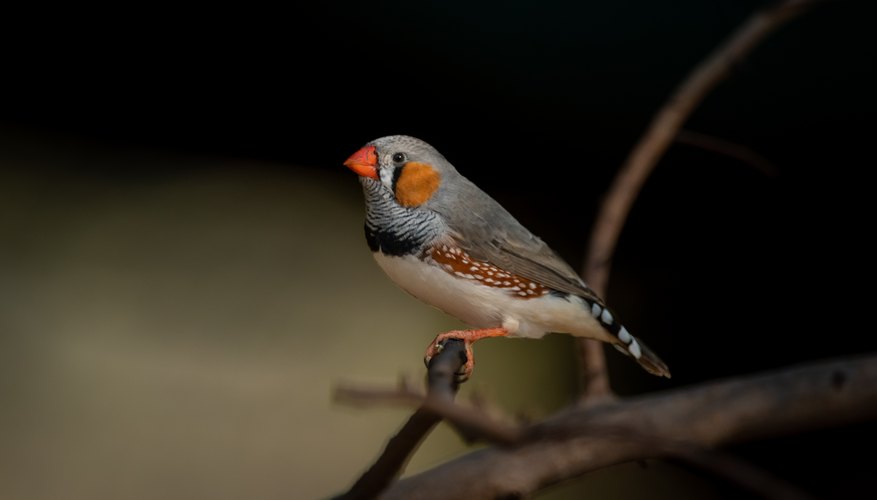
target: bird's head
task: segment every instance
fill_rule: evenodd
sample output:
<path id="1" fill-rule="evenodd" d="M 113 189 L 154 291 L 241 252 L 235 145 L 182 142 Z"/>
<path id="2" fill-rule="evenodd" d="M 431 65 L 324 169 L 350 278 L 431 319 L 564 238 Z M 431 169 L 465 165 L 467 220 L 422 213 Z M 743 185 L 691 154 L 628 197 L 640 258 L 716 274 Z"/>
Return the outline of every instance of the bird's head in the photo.
<path id="1" fill-rule="evenodd" d="M 446 190 L 446 181 L 455 176 L 459 175 L 450 163 L 437 151 L 427 143 L 413 137 L 399 135 L 385 137 L 369 142 L 343 163 L 360 176 L 361 182 L 368 187 L 376 187 L 387 190 L 399 204 L 407 208 L 424 207 L 433 202 Z"/>

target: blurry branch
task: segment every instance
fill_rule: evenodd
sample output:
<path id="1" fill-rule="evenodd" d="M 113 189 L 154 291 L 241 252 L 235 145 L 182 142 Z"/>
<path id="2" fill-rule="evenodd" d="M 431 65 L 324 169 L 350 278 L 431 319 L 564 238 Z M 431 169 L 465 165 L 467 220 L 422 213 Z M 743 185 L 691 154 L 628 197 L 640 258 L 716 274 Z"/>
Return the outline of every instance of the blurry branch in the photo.
<path id="1" fill-rule="evenodd" d="M 802 498 L 801 493 L 751 467 L 707 450 L 718 446 L 863 421 L 877 418 L 877 354 L 869 356 L 817 363 L 770 373 L 710 383 L 664 393 L 569 409 L 523 430 L 522 437 L 514 447 L 493 447 L 477 451 L 396 483 L 380 497 L 384 500 L 417 498 L 422 500 L 437 499 L 516 498 L 524 497 L 554 483 L 614 464 L 652 458 L 675 458 L 697 465 L 771 498 Z"/>
<path id="2" fill-rule="evenodd" d="M 445 400 L 426 397 L 403 382 L 398 389 L 371 389 L 343 387 L 336 390 L 336 398 L 339 402 L 358 406 L 393 405 L 420 406 L 418 412 L 444 420 L 456 428 L 467 441 L 483 440 L 500 446 L 513 447 L 535 439 L 546 438 L 544 429 L 506 424 L 475 408 L 466 408 Z M 793 500 L 807 500 L 808 496 L 791 485 L 775 478 L 761 470 L 731 456 L 684 442 L 664 440 L 650 435 L 642 435 L 631 429 L 619 426 L 608 427 L 597 425 L 587 426 L 588 435 L 598 435 L 603 439 L 613 439 L 623 443 L 632 441 L 647 445 L 654 451 L 654 455 L 674 458 L 684 463 L 712 473 L 766 498 Z M 399 466 L 385 468 L 380 480 L 369 483 L 386 487 L 391 479 L 396 476 Z M 391 445 L 385 455 L 403 458 L 414 450 L 409 445 L 395 446 Z M 420 437 L 413 438 L 403 430 L 399 436 L 406 436 L 403 441 L 419 443 Z M 548 439 L 563 439 L 563 435 L 554 435 L 549 431 Z M 372 488 L 368 488 L 369 494 L 379 493 Z M 370 498 L 361 496 L 340 498 Z"/>
<path id="3" fill-rule="evenodd" d="M 803 500 L 813 498 L 795 486 L 771 475 L 762 470 L 734 457 L 697 447 L 689 446 L 682 443 L 677 445 L 663 446 L 668 458 L 675 458 L 684 463 L 711 473 L 764 498 L 780 500 Z"/>
<path id="4" fill-rule="evenodd" d="M 419 411 L 425 411 L 453 425 L 466 441 L 484 440 L 496 444 L 513 444 L 521 439 L 520 427 L 494 418 L 478 408 L 463 406 L 448 400 L 424 396 L 406 386 L 401 386 L 396 390 L 341 387 L 337 389 L 335 397 L 338 402 L 358 406 L 399 405 L 419 407 Z"/>
<path id="5" fill-rule="evenodd" d="M 633 203 L 646 179 L 676 136 L 684 122 L 709 91 L 730 74 L 731 70 L 765 37 L 807 6 L 817 2 L 810 0 L 789 0 L 755 13 L 734 33 L 689 75 L 654 118 L 646 132 L 629 156 L 615 179 L 603 204 L 592 235 L 585 272 L 590 286 L 600 293 L 605 291 L 609 273 L 609 266 L 621 229 Z"/>
<path id="6" fill-rule="evenodd" d="M 336 395 L 344 402 L 361 405 L 389 404 L 422 405 L 409 424 L 419 415 L 426 415 L 432 423 L 420 434 L 401 431 L 387 447 L 382 457 L 344 498 L 373 498 L 397 476 L 399 469 L 432 425 L 443 417 L 469 438 L 485 440 L 502 446 L 476 452 L 394 485 L 381 498 L 414 498 L 413 492 L 420 491 L 416 498 L 492 498 L 525 496 L 556 482 L 617 463 L 654 458 L 675 459 L 723 478 L 764 498 L 791 500 L 809 498 L 805 493 L 751 465 L 712 449 L 717 446 L 877 418 L 877 354 L 867 357 L 820 363 L 638 398 L 568 409 L 542 422 L 527 426 L 506 424 L 477 409 L 461 407 L 445 397 L 424 396 L 405 384 L 394 390 L 340 389 Z"/>
<path id="7" fill-rule="evenodd" d="M 441 417 L 424 404 L 409 419 L 403 427 L 388 443 L 380 457 L 356 482 L 349 491 L 335 498 L 335 500 L 363 500 L 375 498 L 397 478 L 408 459 L 429 432 L 441 421 Z M 419 401 L 452 405 L 459 386 L 456 380 L 456 374 L 466 361 L 465 344 L 461 341 L 452 339 L 446 342 L 442 351 L 434 357 L 429 364 L 427 378 L 428 394 L 426 399 L 417 395 L 405 384 L 393 393 L 396 398 L 409 404 Z M 339 389 L 336 393 L 336 399 L 352 403 L 364 401 L 362 392 L 350 389 Z M 387 400 L 379 397 L 376 399 Z"/>
<path id="8" fill-rule="evenodd" d="M 676 141 L 678 143 L 696 147 L 724 155 L 737 160 L 753 167 L 766 176 L 776 176 L 779 169 L 763 156 L 749 148 L 729 141 L 708 135 L 686 130 L 682 130 L 677 134 Z"/>
<path id="9" fill-rule="evenodd" d="M 598 295 L 605 297 L 612 258 L 622 229 L 632 206 L 646 180 L 669 146 L 677 136 L 681 127 L 696 107 L 715 86 L 730 74 L 735 65 L 739 64 L 763 38 L 809 6 L 815 4 L 818 0 L 787 0 L 772 7 L 756 12 L 721 45 L 693 70 L 654 117 L 649 127 L 628 157 L 616 177 L 602 205 L 591 234 L 589 248 L 584 267 L 583 278 Z M 592 340 L 578 339 L 578 348 L 581 364 L 582 398 L 605 398 L 612 396 L 602 344 Z"/>

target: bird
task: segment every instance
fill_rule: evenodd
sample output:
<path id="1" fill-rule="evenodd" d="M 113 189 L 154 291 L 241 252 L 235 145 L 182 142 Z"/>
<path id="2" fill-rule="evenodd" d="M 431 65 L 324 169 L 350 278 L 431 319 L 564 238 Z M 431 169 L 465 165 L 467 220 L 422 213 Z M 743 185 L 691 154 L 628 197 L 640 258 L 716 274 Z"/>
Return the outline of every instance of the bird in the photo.
<path id="1" fill-rule="evenodd" d="M 367 243 L 379 267 L 401 288 L 418 299 L 460 320 L 473 328 L 440 333 L 427 347 L 425 360 L 428 364 L 448 339 L 459 339 L 465 343 L 467 359 L 458 373 L 459 380 L 469 379 L 474 367 L 473 343 L 483 338 L 496 337 L 540 338 L 548 333 L 564 333 L 605 342 L 632 358 L 649 373 L 669 378 L 670 372 L 666 364 L 638 338 L 629 333 L 612 310 L 554 250 L 527 229 L 500 204 L 461 174 L 443 155 L 425 141 L 407 135 L 394 135 L 375 139 L 356 151 L 342 164 L 357 174 L 363 190 L 366 209 L 364 229 Z"/>

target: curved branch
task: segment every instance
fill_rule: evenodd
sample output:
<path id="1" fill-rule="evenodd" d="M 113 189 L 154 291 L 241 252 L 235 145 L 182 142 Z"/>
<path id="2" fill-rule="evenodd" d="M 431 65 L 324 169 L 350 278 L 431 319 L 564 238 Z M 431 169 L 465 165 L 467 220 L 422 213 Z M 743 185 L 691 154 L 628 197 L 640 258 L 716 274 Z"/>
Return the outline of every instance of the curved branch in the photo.
<path id="1" fill-rule="evenodd" d="M 532 427 L 524 443 L 515 448 L 490 448 L 477 451 L 395 484 L 381 498 L 385 500 L 416 498 L 420 500 L 490 498 L 525 496 L 554 483 L 611 465 L 634 460 L 675 456 L 675 452 L 655 443 L 679 442 L 698 449 L 840 425 L 877 418 L 877 353 L 866 357 L 823 362 L 744 378 L 715 382 L 680 390 L 565 411 Z M 619 431 L 607 433 L 608 427 Z"/>
<path id="2" fill-rule="evenodd" d="M 380 457 L 356 482 L 348 492 L 338 496 L 333 500 L 364 500 L 374 498 L 389 486 L 398 476 L 411 455 L 429 433 L 443 418 L 424 405 L 413 414 L 399 432 L 391 438 Z M 452 403 L 459 386 L 456 380 L 456 374 L 466 362 L 465 344 L 461 340 L 449 339 L 440 353 L 430 360 L 427 378 L 428 394 L 427 399 L 439 402 Z M 336 393 L 336 399 L 356 400 L 352 390 L 338 389 Z"/>
<path id="3" fill-rule="evenodd" d="M 786 0 L 776 6 L 756 12 L 734 33 L 691 72 L 653 119 L 646 132 L 631 152 L 616 177 L 602 205 L 591 234 L 588 253 L 584 265 L 583 277 L 593 290 L 605 298 L 612 258 L 622 229 L 633 204 L 646 180 L 677 134 L 683 124 L 696 107 L 713 88 L 730 74 L 735 65 L 739 64 L 764 37 L 781 26 L 795 15 L 819 0 Z M 606 369 L 605 357 L 601 343 L 581 338 L 578 343 L 582 368 L 582 397 L 608 396 L 612 394 Z"/>
<path id="4" fill-rule="evenodd" d="M 750 148 L 722 139 L 705 134 L 695 132 L 688 130 L 680 130 L 675 139 L 677 143 L 692 146 L 723 155 L 735 159 L 756 169 L 766 176 L 776 176 L 779 170 L 776 166 L 763 156 Z"/>

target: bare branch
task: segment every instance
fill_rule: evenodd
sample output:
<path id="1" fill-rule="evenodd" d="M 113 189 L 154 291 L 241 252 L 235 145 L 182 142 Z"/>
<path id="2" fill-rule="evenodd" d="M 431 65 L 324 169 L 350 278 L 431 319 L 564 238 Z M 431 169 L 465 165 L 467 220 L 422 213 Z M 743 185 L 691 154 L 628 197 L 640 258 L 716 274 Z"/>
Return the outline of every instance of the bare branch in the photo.
<path id="1" fill-rule="evenodd" d="M 721 451 L 710 449 L 684 441 L 663 439 L 652 435 L 644 434 L 639 430 L 616 426 L 612 427 L 594 425 L 587 428 L 588 435 L 607 440 L 615 439 L 620 442 L 634 442 L 652 449 L 656 455 L 669 459 L 675 459 L 680 463 L 706 471 L 725 479 L 764 498 L 783 500 L 801 500 L 810 499 L 809 495 L 787 482 L 773 476 L 765 471 Z"/>
<path id="2" fill-rule="evenodd" d="M 336 390 L 336 400 L 343 403 L 360 406 L 389 405 L 417 406 L 454 426 L 467 441 L 483 440 L 493 443 L 506 445 L 516 443 L 521 437 L 520 427 L 492 417 L 481 409 L 459 405 L 447 399 L 426 396 L 403 385 L 398 389 L 341 387 Z"/>
<path id="3" fill-rule="evenodd" d="M 818 363 L 771 373 L 705 384 L 695 387 L 605 404 L 570 409 L 532 427 L 524 441 L 513 449 L 490 448 L 477 451 L 395 484 L 380 498 L 387 500 L 406 498 L 431 499 L 464 499 L 527 495 L 556 482 L 607 466 L 633 460 L 675 456 L 671 451 L 639 437 L 648 436 L 662 443 L 683 442 L 697 449 L 821 428 L 877 418 L 877 354 L 865 357 Z M 625 428 L 632 438 L 623 440 L 612 434 L 604 435 L 598 429 Z"/>
<path id="4" fill-rule="evenodd" d="M 751 166 L 758 170 L 763 174 L 767 176 L 775 176 L 778 172 L 776 166 L 763 156 L 749 148 L 729 141 L 712 136 L 687 130 L 682 130 L 677 134 L 676 142 L 683 144 L 697 147 L 709 151 L 715 152 L 729 157 Z"/>
<path id="5" fill-rule="evenodd" d="M 680 444 L 664 448 L 668 457 L 674 457 L 687 464 L 712 473 L 717 476 L 725 479 L 764 498 L 779 500 L 806 500 L 812 497 L 788 482 L 779 479 L 766 472 L 743 461 L 726 454 L 716 452 L 701 448 Z"/>
<path id="6" fill-rule="evenodd" d="M 379 458 L 356 482 L 349 491 L 335 498 L 335 500 L 365 500 L 375 498 L 396 479 L 411 455 L 419 446 L 422 441 L 441 419 L 436 413 L 422 406 L 409 419 L 400 431 L 390 440 Z M 428 388 L 430 400 L 452 404 L 458 388 L 456 374 L 467 360 L 464 342 L 452 339 L 446 342 L 442 351 L 432 359 L 428 368 Z M 363 401 L 362 391 L 351 389 L 339 389 L 336 393 L 336 398 L 348 401 Z M 422 399 L 412 395 L 410 390 L 403 384 L 395 395 L 398 399 L 401 392 L 408 391 L 408 401 Z"/>
<path id="7" fill-rule="evenodd" d="M 655 117 L 641 140 L 632 151 L 615 180 L 601 208 L 601 214 L 596 223 L 592 236 L 585 274 L 589 280 L 589 285 L 598 291 L 605 291 L 608 278 L 608 267 L 622 227 L 632 205 L 646 179 L 677 134 L 684 122 L 695 108 L 718 83 L 728 76 L 735 65 L 739 64 L 764 37 L 781 26 L 804 7 L 816 2 L 803 0 L 790 0 L 773 7 L 757 12 L 752 16 L 702 63 L 693 70 Z"/>
<path id="8" fill-rule="evenodd" d="M 629 155 L 614 181 L 602 205 L 591 234 L 589 248 L 585 262 L 583 276 L 586 282 L 601 296 L 605 297 L 612 258 L 622 229 L 633 204 L 646 180 L 693 110 L 715 86 L 730 74 L 735 65 L 739 64 L 762 39 L 805 8 L 817 2 L 813 0 L 787 0 L 779 5 L 756 12 L 721 45 L 691 72 L 653 119 L 648 129 Z M 582 363 L 582 399 L 593 397 L 604 398 L 612 394 L 609 382 L 603 348 L 598 342 L 586 339 L 578 339 L 579 358 Z"/>
<path id="9" fill-rule="evenodd" d="M 585 338 L 577 338 L 575 342 L 578 355 L 580 370 L 581 390 L 578 404 L 594 404 L 612 400 L 616 397 L 611 388 L 609 378 L 605 355 L 602 342 Z"/>
<path id="10" fill-rule="evenodd" d="M 386 406 L 394 406 L 417 407 L 423 404 L 427 394 L 416 390 L 403 383 L 399 388 L 368 388 L 359 386 L 345 385 L 337 387 L 334 394 L 334 400 L 339 403 L 351 406 L 368 407 L 379 405 Z"/>
<path id="11" fill-rule="evenodd" d="M 810 498 L 805 493 L 761 470 L 729 455 L 697 446 L 681 441 L 667 441 L 629 428 L 614 426 L 589 425 L 586 431 L 591 436 L 627 442 L 634 441 L 656 450 L 656 454 L 672 458 L 710 472 L 717 476 L 728 480 L 765 498 L 788 500 L 804 500 Z M 350 404 L 367 405 L 399 404 L 413 406 L 422 404 L 421 411 L 426 410 L 454 425 L 469 441 L 483 440 L 500 445 L 510 446 L 537 439 L 561 439 L 565 437 L 553 432 L 549 437 L 542 430 L 524 429 L 495 420 L 485 413 L 473 408 L 465 408 L 454 403 L 435 399 L 429 400 L 404 384 L 397 390 L 380 389 L 344 388 L 336 391 L 336 398 Z"/>

